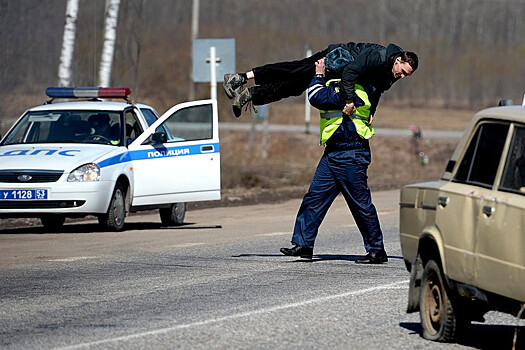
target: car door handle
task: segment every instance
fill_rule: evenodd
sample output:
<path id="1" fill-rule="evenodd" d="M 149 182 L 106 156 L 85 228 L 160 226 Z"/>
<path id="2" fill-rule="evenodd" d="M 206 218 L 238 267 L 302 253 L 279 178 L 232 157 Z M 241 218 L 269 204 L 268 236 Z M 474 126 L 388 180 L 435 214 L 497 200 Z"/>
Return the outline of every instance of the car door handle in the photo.
<path id="1" fill-rule="evenodd" d="M 483 213 L 489 217 L 495 212 L 495 208 L 491 206 L 483 206 L 483 210 L 482 208 Z"/>
<path id="2" fill-rule="evenodd" d="M 205 145 L 200 147 L 201 152 L 213 152 L 214 148 L 214 146 L 212 145 Z"/>
<path id="3" fill-rule="evenodd" d="M 449 201 L 449 197 L 441 196 L 439 196 L 437 202 L 438 200 L 438 204 L 442 207 L 446 207 Z"/>

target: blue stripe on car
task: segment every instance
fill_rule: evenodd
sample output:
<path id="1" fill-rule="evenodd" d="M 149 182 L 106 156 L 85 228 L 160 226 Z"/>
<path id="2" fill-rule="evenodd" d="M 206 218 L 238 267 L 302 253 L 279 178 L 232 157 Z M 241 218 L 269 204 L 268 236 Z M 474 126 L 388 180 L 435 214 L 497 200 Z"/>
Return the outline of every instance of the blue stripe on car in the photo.
<path id="1" fill-rule="evenodd" d="M 175 147 L 164 147 L 162 144 L 161 147 L 155 147 L 151 149 L 131 151 L 111 157 L 100 162 L 98 164 L 101 168 L 121 163 L 138 160 L 152 159 L 170 157 L 176 157 L 200 154 L 215 153 L 219 153 L 219 143 L 210 143 L 212 144 L 183 146 Z"/>

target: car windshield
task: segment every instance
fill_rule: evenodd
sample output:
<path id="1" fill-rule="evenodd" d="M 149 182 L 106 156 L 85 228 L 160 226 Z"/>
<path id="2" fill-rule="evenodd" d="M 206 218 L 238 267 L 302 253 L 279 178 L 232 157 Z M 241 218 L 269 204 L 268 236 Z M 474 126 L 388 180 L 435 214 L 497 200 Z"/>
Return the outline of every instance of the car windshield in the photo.
<path id="1" fill-rule="evenodd" d="M 118 146 L 123 144 L 123 131 L 121 125 L 121 116 L 119 112 L 105 111 L 73 110 L 58 110 L 54 111 L 30 111 L 17 123 L 15 127 L 5 138 L 3 145 L 16 144 L 51 143 L 89 143 L 104 144 Z"/>

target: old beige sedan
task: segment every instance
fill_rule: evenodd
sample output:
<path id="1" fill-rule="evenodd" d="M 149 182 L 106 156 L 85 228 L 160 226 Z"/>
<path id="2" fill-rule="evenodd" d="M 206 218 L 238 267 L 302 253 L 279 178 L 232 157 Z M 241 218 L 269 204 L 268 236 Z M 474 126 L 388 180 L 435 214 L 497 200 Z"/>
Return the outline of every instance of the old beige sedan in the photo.
<path id="1" fill-rule="evenodd" d="M 407 312 L 420 312 L 424 338 L 440 341 L 453 341 L 473 320 L 480 321 L 488 310 L 496 310 L 517 315 L 523 309 L 525 295 L 525 106 L 505 106 L 486 109 L 474 115 L 456 149 L 440 181 L 409 185 L 402 188 L 400 203 L 400 239 L 404 258 L 411 275 L 408 307 Z"/>

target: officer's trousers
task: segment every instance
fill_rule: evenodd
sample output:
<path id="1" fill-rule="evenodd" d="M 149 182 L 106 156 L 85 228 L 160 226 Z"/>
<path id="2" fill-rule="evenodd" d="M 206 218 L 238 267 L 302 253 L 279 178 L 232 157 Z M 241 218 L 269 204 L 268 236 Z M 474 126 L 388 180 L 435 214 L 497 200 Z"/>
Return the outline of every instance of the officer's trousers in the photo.
<path id="1" fill-rule="evenodd" d="M 370 149 L 355 149 L 357 150 L 336 151 L 323 155 L 318 165 L 309 189 L 304 197 L 297 216 L 292 237 L 292 243 L 307 247 L 313 248 L 319 228 L 329 208 L 339 193 L 342 193 L 361 233 L 366 251 L 384 249 L 382 231 L 381 231 L 376 209 L 371 200 L 371 194 L 367 184 L 367 169 L 370 162 Z"/>

